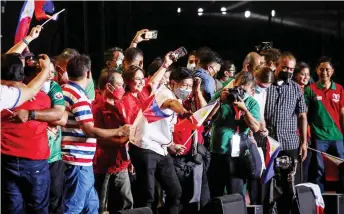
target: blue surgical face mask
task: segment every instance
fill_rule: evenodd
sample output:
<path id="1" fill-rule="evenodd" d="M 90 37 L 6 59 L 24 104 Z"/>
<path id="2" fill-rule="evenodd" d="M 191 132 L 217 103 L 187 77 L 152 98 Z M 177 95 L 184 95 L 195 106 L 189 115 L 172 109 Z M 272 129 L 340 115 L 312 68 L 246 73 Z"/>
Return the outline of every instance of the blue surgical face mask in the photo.
<path id="1" fill-rule="evenodd" d="M 48 94 L 49 90 L 50 92 L 50 87 L 51 81 L 49 80 L 47 80 L 43 85 L 41 89 L 41 90 L 47 94 Z"/>
<path id="2" fill-rule="evenodd" d="M 189 90 L 187 89 L 179 88 L 175 90 L 175 94 L 177 97 L 177 98 L 182 100 L 183 101 L 187 99 L 190 95 L 192 90 L 190 88 Z"/>
<path id="3" fill-rule="evenodd" d="M 255 92 L 261 93 L 267 89 L 267 88 L 260 87 L 257 83 L 255 90 L 257 91 Z"/>

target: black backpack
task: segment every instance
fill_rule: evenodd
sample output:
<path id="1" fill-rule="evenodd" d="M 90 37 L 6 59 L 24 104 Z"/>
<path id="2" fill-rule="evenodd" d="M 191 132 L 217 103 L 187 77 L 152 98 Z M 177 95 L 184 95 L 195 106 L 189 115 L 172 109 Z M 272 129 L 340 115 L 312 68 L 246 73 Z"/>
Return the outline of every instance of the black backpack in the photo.
<path id="1" fill-rule="evenodd" d="M 229 157 L 230 164 L 230 170 L 231 174 L 234 174 L 240 177 L 246 179 L 259 179 L 261 176 L 262 165 L 262 161 L 259 153 L 257 145 L 249 138 L 244 134 L 240 134 L 240 153 L 239 157 Z"/>

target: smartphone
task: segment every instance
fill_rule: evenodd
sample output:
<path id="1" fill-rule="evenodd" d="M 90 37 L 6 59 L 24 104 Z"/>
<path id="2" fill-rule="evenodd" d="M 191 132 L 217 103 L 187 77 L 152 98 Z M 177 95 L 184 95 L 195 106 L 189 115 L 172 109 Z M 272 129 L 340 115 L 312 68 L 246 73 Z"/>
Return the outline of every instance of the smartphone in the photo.
<path id="1" fill-rule="evenodd" d="M 171 59 L 174 61 L 176 61 L 180 58 L 186 55 L 187 55 L 188 52 L 187 51 L 184 47 L 181 47 L 176 50 L 172 52 L 174 53 L 171 54 Z"/>
<path id="2" fill-rule="evenodd" d="M 157 39 L 158 33 L 158 31 L 157 30 L 153 30 L 151 31 L 147 31 L 144 35 L 144 39 Z"/>

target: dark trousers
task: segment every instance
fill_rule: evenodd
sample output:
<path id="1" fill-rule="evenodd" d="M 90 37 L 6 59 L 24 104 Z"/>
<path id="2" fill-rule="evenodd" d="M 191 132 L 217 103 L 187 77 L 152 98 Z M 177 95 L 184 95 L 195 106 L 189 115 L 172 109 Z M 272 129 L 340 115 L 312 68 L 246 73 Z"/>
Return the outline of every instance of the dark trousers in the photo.
<path id="1" fill-rule="evenodd" d="M 247 186 L 249 194 L 250 200 L 250 205 L 261 205 L 262 203 L 262 183 L 261 179 L 257 179 L 253 180 L 254 179 L 248 179 L 247 182 Z"/>
<path id="2" fill-rule="evenodd" d="M 21 214 L 24 210 L 23 205 L 25 201 L 26 213 L 35 214 L 44 214 L 48 213 L 49 199 L 50 179 L 49 166 L 47 160 L 32 160 L 3 155 L 1 155 L 1 194 L 1 213 L 12 214 Z"/>
<path id="3" fill-rule="evenodd" d="M 208 181 L 207 170 L 206 170 L 203 165 L 203 170 L 202 179 L 200 200 L 199 203 L 190 203 L 191 198 L 192 200 L 194 190 L 194 186 L 193 173 L 191 172 L 189 176 L 185 176 L 184 174 L 178 173 L 177 173 L 182 188 L 182 192 L 180 208 L 180 214 L 188 214 L 197 213 L 198 210 L 207 204 L 210 200 L 210 193 Z M 187 163 L 187 162 L 191 161 L 189 157 L 181 156 L 175 156 L 174 159 L 175 165 L 177 165 L 181 162 Z M 179 168 L 180 168 L 180 166 L 175 166 Z"/>
<path id="4" fill-rule="evenodd" d="M 302 166 L 302 179 L 301 179 L 303 183 L 304 183 L 308 182 L 312 180 L 312 175 L 311 171 L 314 166 L 313 167 L 311 166 L 312 156 L 312 151 L 308 149 L 307 152 L 307 156 L 305 160 L 303 161 Z"/>
<path id="5" fill-rule="evenodd" d="M 180 199 L 182 191 L 178 178 L 175 171 L 172 157 L 168 156 L 163 156 L 156 153 L 150 150 L 142 149 L 134 145 L 130 144 L 130 148 L 129 151 L 132 162 L 136 170 L 136 180 L 141 189 L 138 193 L 137 200 L 135 197 L 135 204 L 139 207 L 148 207 L 152 208 L 152 203 L 154 202 L 155 184 L 155 179 L 159 182 L 166 194 L 166 198 L 164 206 L 164 213 L 173 214 L 177 214 L 179 209 Z"/>
<path id="6" fill-rule="evenodd" d="M 119 172 L 115 174 L 111 173 L 101 174 L 95 174 L 95 188 L 98 194 L 100 204 L 99 209 L 99 213 L 102 213 L 107 210 L 111 213 L 115 213 L 120 210 L 133 209 L 133 197 L 132 197 L 129 173 L 127 169 Z M 106 205 L 107 202 L 107 207 Z"/>
<path id="7" fill-rule="evenodd" d="M 227 194 L 233 194 L 237 193 L 241 195 L 245 201 L 245 196 L 243 192 L 244 183 L 244 179 L 241 178 L 237 175 L 230 173 L 230 165 L 229 156 L 224 154 L 220 154 L 212 153 L 211 160 L 208 172 L 208 178 L 211 198 L 222 196 L 224 195 L 224 191 L 226 187 Z"/>
<path id="8" fill-rule="evenodd" d="M 281 181 L 277 181 L 277 185 L 281 187 L 283 192 L 281 196 L 277 199 L 277 209 L 279 214 L 290 214 L 292 205 L 293 193 L 290 191 L 288 182 L 286 177 Z M 301 162 L 302 161 L 297 158 L 299 157 L 299 149 L 294 149 L 296 150 L 288 150 L 280 151 L 279 155 L 277 156 L 287 156 L 292 157 L 298 159 L 298 162 L 298 164 L 295 176 L 295 180 L 294 184 L 296 185 L 300 183 L 301 183 Z M 269 203 L 269 197 L 271 180 L 265 185 L 264 192 L 264 213 L 268 213 L 271 206 Z"/>
<path id="9" fill-rule="evenodd" d="M 50 194 L 49 213 L 52 214 L 63 214 L 64 212 L 64 199 L 63 194 L 64 180 L 64 176 L 65 166 L 63 161 L 61 160 L 60 160 L 50 163 L 49 162 L 50 177 L 51 181 L 50 190 Z"/>

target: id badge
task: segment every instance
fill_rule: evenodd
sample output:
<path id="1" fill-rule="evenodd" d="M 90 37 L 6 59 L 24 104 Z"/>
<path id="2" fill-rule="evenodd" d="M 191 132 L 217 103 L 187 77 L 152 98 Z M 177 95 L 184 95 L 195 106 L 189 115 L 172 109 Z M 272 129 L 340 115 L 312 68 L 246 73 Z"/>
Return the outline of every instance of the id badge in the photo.
<path id="1" fill-rule="evenodd" d="M 231 157 L 239 157 L 240 153 L 240 136 L 238 134 L 234 134 L 231 140 Z"/>

